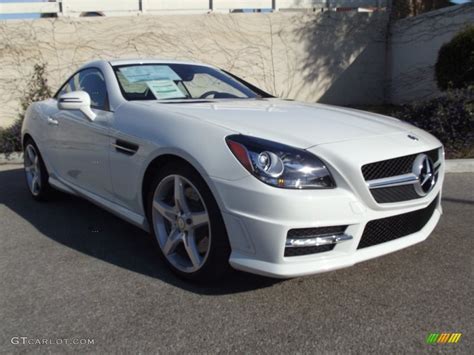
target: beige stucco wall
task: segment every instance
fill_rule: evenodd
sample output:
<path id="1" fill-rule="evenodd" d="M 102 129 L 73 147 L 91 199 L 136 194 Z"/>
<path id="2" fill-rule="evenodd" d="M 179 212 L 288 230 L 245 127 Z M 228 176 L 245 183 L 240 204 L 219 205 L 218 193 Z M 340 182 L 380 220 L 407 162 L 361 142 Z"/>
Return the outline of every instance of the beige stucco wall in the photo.
<path id="1" fill-rule="evenodd" d="M 474 3 L 460 6 L 454 6 L 397 21 L 391 27 L 390 33 L 388 69 L 390 79 L 387 83 L 387 100 L 395 104 L 405 103 L 410 101 L 427 99 L 440 94 L 435 81 L 434 68 L 440 47 L 445 43 L 450 41 L 454 35 L 468 25 L 474 23 Z"/>
<path id="2" fill-rule="evenodd" d="M 18 100 L 25 90 L 35 63 L 47 63 L 47 79 L 54 90 L 75 70 L 86 61 L 99 58 L 105 59 L 139 57 L 153 57 L 196 60 L 212 64 L 231 71 L 270 92 L 282 97 L 314 102 L 318 100 L 338 104 L 354 104 L 377 103 L 383 99 L 383 86 L 385 62 L 386 14 L 296 13 L 158 16 L 143 16 L 112 18 L 48 19 L 21 21 L 0 21 L 0 126 L 9 125 L 17 115 L 19 105 Z"/>

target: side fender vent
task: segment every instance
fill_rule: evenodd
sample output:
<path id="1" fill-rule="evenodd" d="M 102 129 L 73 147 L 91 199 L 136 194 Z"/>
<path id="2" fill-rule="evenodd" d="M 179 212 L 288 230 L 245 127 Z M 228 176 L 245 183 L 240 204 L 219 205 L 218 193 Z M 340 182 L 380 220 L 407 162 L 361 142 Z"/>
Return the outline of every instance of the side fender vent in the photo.
<path id="1" fill-rule="evenodd" d="M 113 145 L 117 153 L 118 152 L 127 155 L 133 155 L 138 151 L 139 147 L 139 146 L 133 143 L 122 140 L 117 139 L 116 141 Z"/>

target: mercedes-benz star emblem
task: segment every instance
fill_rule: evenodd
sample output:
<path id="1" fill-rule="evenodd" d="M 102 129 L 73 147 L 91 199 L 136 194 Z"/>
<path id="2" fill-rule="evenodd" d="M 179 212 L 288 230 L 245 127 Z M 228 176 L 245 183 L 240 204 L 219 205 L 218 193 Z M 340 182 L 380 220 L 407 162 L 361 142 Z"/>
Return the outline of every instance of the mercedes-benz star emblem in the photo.
<path id="1" fill-rule="evenodd" d="M 412 172 L 418 179 L 415 185 L 415 190 L 419 196 L 424 196 L 428 194 L 433 188 L 436 182 L 436 177 L 434 173 L 434 166 L 432 160 L 425 154 L 419 154 L 416 158 L 413 164 Z"/>
<path id="2" fill-rule="evenodd" d="M 420 140 L 415 136 L 411 134 L 406 135 L 409 136 L 407 137 L 415 141 L 416 141 Z"/>

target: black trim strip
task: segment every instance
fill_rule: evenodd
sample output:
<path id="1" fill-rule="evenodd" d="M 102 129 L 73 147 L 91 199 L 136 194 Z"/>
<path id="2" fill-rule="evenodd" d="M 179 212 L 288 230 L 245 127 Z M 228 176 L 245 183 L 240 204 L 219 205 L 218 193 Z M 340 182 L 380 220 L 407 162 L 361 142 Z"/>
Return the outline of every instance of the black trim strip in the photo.
<path id="1" fill-rule="evenodd" d="M 139 145 L 129 142 L 123 140 L 117 139 L 114 145 L 116 152 L 117 152 L 132 156 L 133 155 L 138 151 L 139 147 Z"/>
<path id="2" fill-rule="evenodd" d="M 62 98 L 58 100 L 60 101 L 58 102 L 65 103 L 78 103 L 83 102 L 78 98 Z"/>

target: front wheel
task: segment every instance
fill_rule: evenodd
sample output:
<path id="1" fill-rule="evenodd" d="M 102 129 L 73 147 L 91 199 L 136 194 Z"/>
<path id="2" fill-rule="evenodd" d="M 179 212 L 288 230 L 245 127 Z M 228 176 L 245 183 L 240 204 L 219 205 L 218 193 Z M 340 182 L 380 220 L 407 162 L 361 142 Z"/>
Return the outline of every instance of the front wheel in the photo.
<path id="1" fill-rule="evenodd" d="M 218 206 L 208 186 L 199 174 L 190 166 L 183 164 L 171 164 L 166 166 L 158 173 L 153 182 L 148 199 L 149 216 L 152 226 L 152 232 L 161 255 L 170 268 L 178 275 L 187 279 L 199 281 L 209 281 L 219 279 L 229 268 L 228 261 L 230 253 L 230 248 L 224 223 Z"/>

